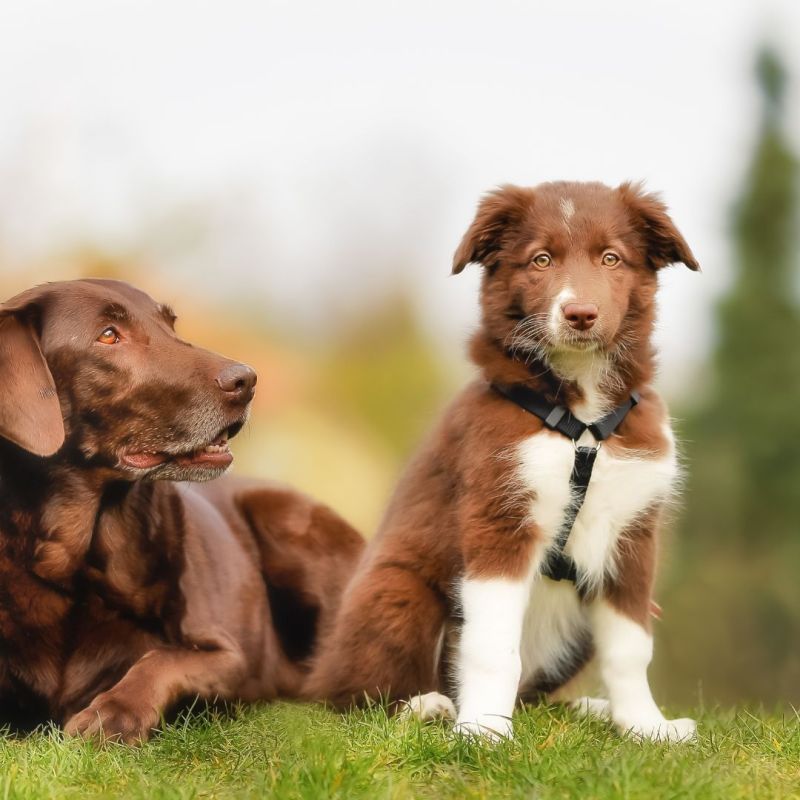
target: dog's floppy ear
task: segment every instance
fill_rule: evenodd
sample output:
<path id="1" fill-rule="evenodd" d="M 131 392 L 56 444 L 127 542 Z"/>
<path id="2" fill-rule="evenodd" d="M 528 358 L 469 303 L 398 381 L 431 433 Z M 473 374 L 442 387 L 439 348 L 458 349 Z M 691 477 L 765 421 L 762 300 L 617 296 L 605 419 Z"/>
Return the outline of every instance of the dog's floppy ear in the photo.
<path id="1" fill-rule="evenodd" d="M 652 268 L 657 269 L 676 263 L 682 263 L 692 270 L 699 270 L 699 265 L 687 243 L 669 216 L 666 206 L 657 194 L 644 192 L 642 184 L 625 183 L 618 187 L 618 191 L 633 217 L 647 244 L 648 262 Z"/>
<path id="2" fill-rule="evenodd" d="M 452 270 L 452 274 L 459 274 L 468 263 L 479 263 L 491 267 L 492 255 L 501 248 L 503 235 L 509 226 L 521 221 L 533 203 L 533 190 L 511 185 L 505 185 L 485 195 L 479 204 L 475 218 L 462 239 L 454 255 Z"/>
<path id="3" fill-rule="evenodd" d="M 53 378 L 41 350 L 33 316 L 36 311 L 36 303 L 31 293 L 26 293 L 0 307 L 0 435 L 33 454 L 43 457 L 54 454 L 64 443 L 65 433 L 61 410 Z"/>

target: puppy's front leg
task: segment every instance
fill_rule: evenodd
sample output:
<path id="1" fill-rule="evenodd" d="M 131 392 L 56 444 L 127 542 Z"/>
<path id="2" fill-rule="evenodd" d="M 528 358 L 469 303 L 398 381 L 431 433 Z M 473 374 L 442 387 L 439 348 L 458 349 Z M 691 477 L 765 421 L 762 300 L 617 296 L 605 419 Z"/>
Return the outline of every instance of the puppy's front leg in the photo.
<path id="1" fill-rule="evenodd" d="M 457 660 L 459 685 L 457 731 L 461 733 L 485 736 L 492 739 L 512 736 L 511 718 L 517 696 L 521 672 L 520 643 L 524 615 L 529 596 L 529 581 L 525 579 L 514 580 L 502 578 L 465 578 L 461 585 L 461 601 L 463 620 Z"/>
<path id="2" fill-rule="evenodd" d="M 231 697 L 245 677 L 245 660 L 239 649 L 225 636 L 220 637 L 199 642 L 192 647 L 167 647 L 151 650 L 138 660 L 114 686 L 95 697 L 88 707 L 71 717 L 65 725 L 65 732 L 69 735 L 120 741 L 130 744 L 145 741 L 159 724 L 162 715 L 180 699 L 197 696 L 206 699 Z"/>
<path id="3" fill-rule="evenodd" d="M 655 559 L 655 531 L 658 520 L 655 512 L 627 532 L 614 579 L 608 581 L 601 596 L 592 603 L 591 618 L 597 658 L 601 676 L 608 692 L 611 718 L 621 732 L 648 739 L 668 741 L 682 741 L 694 738 L 696 725 L 692 719 L 666 720 L 654 700 L 649 685 L 647 672 L 653 653 L 653 640 L 650 623 L 650 608 Z"/>

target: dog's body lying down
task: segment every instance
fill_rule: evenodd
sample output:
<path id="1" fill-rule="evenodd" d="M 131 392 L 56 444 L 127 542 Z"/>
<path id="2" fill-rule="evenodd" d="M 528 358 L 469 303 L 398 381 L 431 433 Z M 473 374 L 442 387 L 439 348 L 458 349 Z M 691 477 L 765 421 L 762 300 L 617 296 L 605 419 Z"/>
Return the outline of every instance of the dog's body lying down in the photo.
<path id="1" fill-rule="evenodd" d="M 128 742 L 144 740 L 176 703 L 194 698 L 255 700 L 297 695 L 320 630 L 329 625 L 342 589 L 363 547 L 360 536 L 327 508 L 283 487 L 225 477 L 211 483 L 185 483 L 219 477 L 232 460 L 226 441 L 245 424 L 256 376 L 249 368 L 186 344 L 173 333 L 173 313 L 130 286 L 112 281 L 79 281 L 45 285 L 0 305 L 0 591 L 0 723 L 23 729 L 47 719 L 62 723 L 70 734 L 106 736 Z"/>
<path id="2" fill-rule="evenodd" d="M 676 455 L 666 410 L 651 385 L 657 269 L 677 261 L 697 269 L 693 255 L 658 200 L 627 184 L 613 190 L 599 184 L 553 183 L 533 189 L 507 187 L 486 197 L 455 256 L 454 273 L 473 261 L 483 265 L 482 324 L 472 343 L 472 355 L 481 376 L 460 395 L 402 478 L 380 530 L 345 593 L 333 633 L 322 646 L 305 692 L 343 706 L 366 696 L 405 701 L 422 716 L 456 713 L 460 732 L 509 736 L 516 698 L 546 693 L 562 699 L 575 698 L 591 668 L 598 668 L 607 699 L 586 698 L 583 707 L 610 717 L 619 728 L 644 737 L 682 739 L 694 734 L 692 720 L 666 721 L 651 697 L 646 674 L 651 655 L 650 608 L 660 516 L 677 471 Z M 588 429 L 570 439 L 507 398 L 501 387 L 534 396 L 559 419 L 564 408 L 585 423 L 594 423 L 619 406 L 630 409 L 598 451 L 584 503 L 572 525 L 564 552 L 576 569 L 574 579 L 555 580 L 543 572 L 553 555 L 572 502 L 571 473 L 579 447 L 589 450 L 596 444 Z M 454 689 L 456 709 L 447 696 Z"/>

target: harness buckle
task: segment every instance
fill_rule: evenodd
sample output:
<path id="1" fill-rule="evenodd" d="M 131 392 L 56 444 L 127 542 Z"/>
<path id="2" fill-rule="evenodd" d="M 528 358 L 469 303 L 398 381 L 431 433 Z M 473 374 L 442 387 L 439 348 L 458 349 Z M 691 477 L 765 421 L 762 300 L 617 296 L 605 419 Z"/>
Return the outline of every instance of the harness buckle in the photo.
<path id="1" fill-rule="evenodd" d="M 555 429 L 558 424 L 567 412 L 567 410 L 564 406 L 556 405 L 552 409 L 544 420 L 544 423 L 548 428 Z"/>

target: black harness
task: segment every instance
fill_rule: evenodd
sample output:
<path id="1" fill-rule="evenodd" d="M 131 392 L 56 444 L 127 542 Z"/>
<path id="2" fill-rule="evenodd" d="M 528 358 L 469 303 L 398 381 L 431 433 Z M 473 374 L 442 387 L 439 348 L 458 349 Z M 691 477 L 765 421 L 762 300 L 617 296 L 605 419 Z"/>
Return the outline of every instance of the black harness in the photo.
<path id="1" fill-rule="evenodd" d="M 541 574 L 556 581 L 567 580 L 577 584 L 577 572 L 575 564 L 564 551 L 577 516 L 585 500 L 596 457 L 602 442 L 612 434 L 622 422 L 628 413 L 639 401 L 639 395 L 633 391 L 628 399 L 596 422 L 587 424 L 578 419 L 566 407 L 550 404 L 542 395 L 522 384 L 505 385 L 491 384 L 496 391 L 522 408 L 542 420 L 546 427 L 563 435 L 574 443 L 575 457 L 570 478 L 571 500 L 566 510 L 565 518 L 557 535 L 547 562 L 542 567 Z M 597 441 L 596 447 L 579 446 L 577 442 L 587 429 Z"/>

